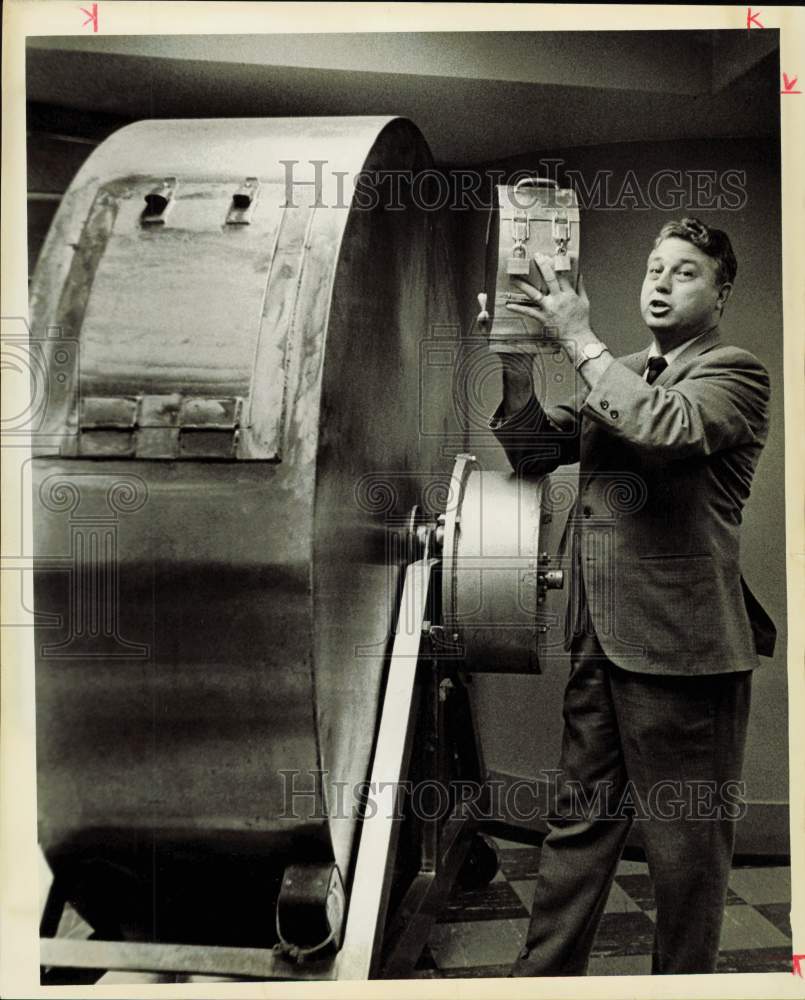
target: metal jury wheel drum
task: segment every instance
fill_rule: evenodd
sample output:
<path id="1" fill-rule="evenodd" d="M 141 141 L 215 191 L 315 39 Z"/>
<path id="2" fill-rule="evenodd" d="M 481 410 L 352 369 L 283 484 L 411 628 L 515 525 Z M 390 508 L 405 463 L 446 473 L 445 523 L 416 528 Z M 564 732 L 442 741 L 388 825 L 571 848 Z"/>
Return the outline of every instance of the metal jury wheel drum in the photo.
<path id="1" fill-rule="evenodd" d="M 562 588 L 563 572 L 552 568 L 551 558 L 540 550 L 541 512 L 545 480 L 480 470 L 473 456 L 461 454 L 456 460 L 444 519 L 442 592 L 445 639 L 463 659 L 462 666 L 473 672 L 538 673 L 547 633 L 556 623 L 556 613 L 544 611 L 546 590 Z"/>
<path id="2" fill-rule="evenodd" d="M 38 264 L 32 291 L 32 336 L 47 357 L 47 410 L 37 433 L 33 480 L 36 558 L 38 795 L 40 842 L 67 895 L 101 934 L 175 941 L 270 944 L 282 872 L 289 865 L 333 861 L 348 887 L 358 827 L 353 790 L 368 774 L 398 580 L 388 566 L 388 522 L 401 522 L 433 475 L 450 471 L 440 453 L 441 436 L 420 433 L 421 345 L 435 327 L 457 329 L 451 266 L 438 213 L 417 208 L 404 185 L 391 192 L 405 207 L 389 210 L 383 187 L 352 196 L 355 176 L 415 174 L 431 165 L 421 134 L 405 119 L 145 121 L 116 132 L 89 158 L 64 197 Z M 448 394 L 428 417 L 443 432 L 456 429 Z"/>

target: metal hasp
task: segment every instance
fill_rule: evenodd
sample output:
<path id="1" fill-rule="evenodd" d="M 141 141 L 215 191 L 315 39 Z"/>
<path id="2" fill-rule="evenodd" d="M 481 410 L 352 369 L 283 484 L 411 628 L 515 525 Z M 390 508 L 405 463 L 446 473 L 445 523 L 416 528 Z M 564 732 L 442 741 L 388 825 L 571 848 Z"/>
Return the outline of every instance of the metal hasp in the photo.
<path id="1" fill-rule="evenodd" d="M 259 180 L 255 177 L 248 177 L 232 198 L 232 203 L 226 218 L 227 225 L 244 225 L 250 223 L 259 190 Z"/>
<path id="2" fill-rule="evenodd" d="M 575 287 L 578 281 L 578 260 L 580 236 L 579 211 L 575 191 L 558 186 L 554 180 L 526 177 L 514 184 L 497 186 L 487 230 L 485 287 L 479 295 L 485 296 L 477 321 L 482 332 L 488 336 L 490 349 L 495 352 L 537 352 L 542 342 L 555 349 L 555 335 L 537 320 L 509 312 L 505 303 L 527 304 L 529 301 L 511 281 L 518 278 L 529 280 L 544 292 L 546 288 L 534 261 L 534 255 L 539 252 L 551 258 L 556 272 L 569 274 Z"/>
<path id="3" fill-rule="evenodd" d="M 175 195 L 176 177 L 168 177 L 163 180 L 161 184 L 153 188 L 145 194 L 145 206 L 141 215 L 141 223 L 146 224 L 164 224 L 168 210 L 172 204 Z"/>
<path id="4" fill-rule="evenodd" d="M 402 192 L 404 210 L 386 211 L 381 191 L 373 207 L 344 205 L 344 177 L 406 175 L 433 167 L 428 148 L 414 124 L 398 118 L 247 119 L 138 122 L 112 135 L 86 160 L 60 205 L 34 275 L 31 303 L 32 335 L 44 344 L 52 377 L 32 463 L 35 555 L 37 745 L 39 838 L 61 893 L 104 939 L 127 947 L 253 949 L 265 958 L 279 942 L 275 917 L 285 874 L 296 865 L 337 868 L 349 912 L 361 818 L 351 794 L 370 774 L 402 567 L 388 559 L 390 537 L 433 479 L 450 475 L 441 434 L 420 434 L 420 347 L 433 330 L 460 327 L 444 219 Z M 383 504 L 361 494 L 356 485 L 378 472 L 398 478 Z M 459 433 L 452 399 L 445 393 L 428 416 L 441 433 Z M 259 203 L 234 207 L 246 176 L 259 182 Z M 311 947 L 318 941 L 295 939 L 288 911 L 279 926 L 288 946 Z M 253 211 L 248 225 L 224 223 L 232 207 Z M 143 224 L 142 205 L 155 214 L 162 207 L 160 225 Z M 280 954 L 271 960 L 296 979 L 296 967 Z M 330 895 L 319 916 L 334 921 Z"/>

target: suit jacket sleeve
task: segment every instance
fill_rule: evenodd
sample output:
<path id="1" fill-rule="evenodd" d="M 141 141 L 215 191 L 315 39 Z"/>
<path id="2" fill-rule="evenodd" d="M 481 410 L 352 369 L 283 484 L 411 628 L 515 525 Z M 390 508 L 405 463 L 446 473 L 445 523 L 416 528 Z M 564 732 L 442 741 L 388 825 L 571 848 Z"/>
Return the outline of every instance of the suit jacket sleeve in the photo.
<path id="1" fill-rule="evenodd" d="M 642 377 L 616 361 L 609 366 L 586 398 L 582 413 L 607 431 L 643 452 L 644 458 L 661 461 L 708 456 L 718 451 L 765 440 L 768 424 L 769 377 L 763 365 L 750 353 L 736 348 L 725 348 L 699 356 L 684 377 L 668 386 L 649 386 Z"/>
<path id="2" fill-rule="evenodd" d="M 545 410 L 534 396 L 523 409 L 507 418 L 502 417 L 502 404 L 497 409 L 490 421 L 489 426 L 504 449 L 514 471 L 542 476 L 552 471 L 559 465 L 570 464 L 579 461 L 581 420 L 579 412 L 586 390 L 585 386 L 584 394 L 572 403 L 553 406 Z"/>

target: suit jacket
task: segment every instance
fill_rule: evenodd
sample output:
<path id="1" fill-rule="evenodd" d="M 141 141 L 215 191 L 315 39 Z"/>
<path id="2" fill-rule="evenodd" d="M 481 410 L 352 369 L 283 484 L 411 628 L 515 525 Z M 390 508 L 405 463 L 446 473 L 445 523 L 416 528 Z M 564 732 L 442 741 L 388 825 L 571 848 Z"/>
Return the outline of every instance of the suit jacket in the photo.
<path id="1" fill-rule="evenodd" d="M 592 390 L 580 386 L 574 403 L 544 409 L 534 398 L 520 413 L 502 421 L 497 413 L 491 425 L 516 471 L 544 475 L 562 464 L 580 462 L 578 499 L 569 522 L 593 625 L 606 656 L 621 668 L 647 673 L 689 675 L 745 670 L 757 666 L 758 645 L 768 655 L 774 625 L 745 586 L 740 571 L 740 528 L 743 508 L 768 430 L 769 375 L 750 352 L 722 344 L 716 329 L 688 346 L 650 387 L 643 379 L 647 350 L 613 361 Z M 751 604 L 755 622 L 751 622 L 746 604 Z"/>

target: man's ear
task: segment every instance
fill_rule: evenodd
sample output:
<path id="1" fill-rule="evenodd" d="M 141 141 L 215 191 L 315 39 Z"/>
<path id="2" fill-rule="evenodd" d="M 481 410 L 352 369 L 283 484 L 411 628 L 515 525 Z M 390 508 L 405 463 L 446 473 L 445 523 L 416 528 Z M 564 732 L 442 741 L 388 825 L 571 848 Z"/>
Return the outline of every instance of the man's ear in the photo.
<path id="1" fill-rule="evenodd" d="M 723 312 L 723 310 L 733 290 L 733 285 L 729 281 L 720 286 L 716 302 L 717 307 Z"/>

